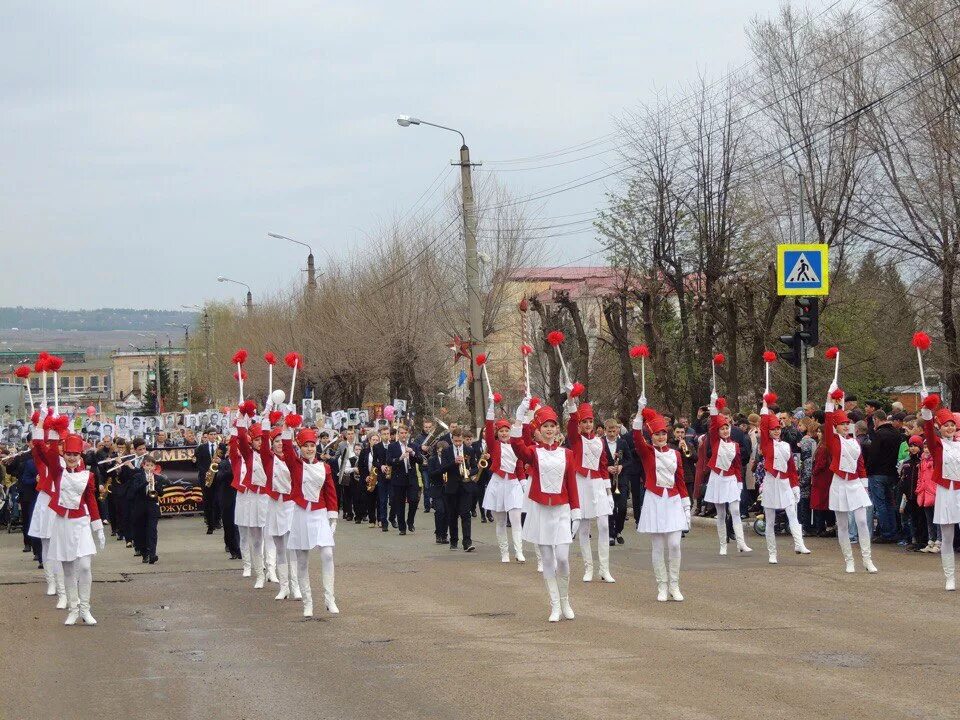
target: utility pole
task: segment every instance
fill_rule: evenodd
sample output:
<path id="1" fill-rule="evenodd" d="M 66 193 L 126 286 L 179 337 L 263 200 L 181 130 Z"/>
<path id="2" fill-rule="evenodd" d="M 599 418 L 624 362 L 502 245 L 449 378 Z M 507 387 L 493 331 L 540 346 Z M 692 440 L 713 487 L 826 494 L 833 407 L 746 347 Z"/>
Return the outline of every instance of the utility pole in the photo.
<path id="1" fill-rule="evenodd" d="M 802 337 L 799 342 L 800 358 L 800 386 L 801 404 L 807 403 L 808 380 L 807 375 L 807 347 Z M 805 242 L 805 214 L 804 210 L 805 202 L 805 178 L 802 172 L 799 174 L 799 227 L 800 243 Z"/>
<path id="2" fill-rule="evenodd" d="M 315 265 L 313 252 L 312 251 L 308 254 L 307 263 L 308 281 L 307 286 L 310 291 L 315 291 L 316 287 Z"/>
<path id="3" fill-rule="evenodd" d="M 203 324 L 205 339 L 205 359 L 207 380 L 208 396 L 208 402 L 212 403 L 214 398 L 213 389 L 213 376 L 211 366 L 210 348 L 211 332 L 208 310 L 204 307 L 203 316 Z"/>
<path id="4" fill-rule="evenodd" d="M 478 228 L 472 182 L 472 168 L 468 146 L 464 143 L 460 149 L 460 157 L 462 196 L 462 205 L 465 245 L 465 266 L 472 347 L 473 397 L 475 428 L 483 428 L 485 415 L 483 385 L 480 366 L 476 364 L 475 359 L 484 341 L 483 320 L 479 289 L 479 275 L 476 233 Z"/>

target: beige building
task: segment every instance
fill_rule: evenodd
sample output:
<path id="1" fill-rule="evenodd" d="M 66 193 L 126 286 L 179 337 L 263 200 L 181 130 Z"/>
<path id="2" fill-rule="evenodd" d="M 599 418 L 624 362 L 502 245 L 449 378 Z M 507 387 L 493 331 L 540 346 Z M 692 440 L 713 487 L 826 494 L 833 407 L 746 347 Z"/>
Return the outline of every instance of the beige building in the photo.
<path id="1" fill-rule="evenodd" d="M 105 358 L 87 359 L 85 351 L 66 351 L 50 350 L 51 354 L 64 358 L 64 363 L 58 372 L 59 390 L 59 400 L 62 407 L 69 409 L 75 407 L 85 407 L 91 404 L 100 406 L 111 399 L 112 377 L 112 365 L 110 360 Z M 13 375 L 15 368 L 22 364 L 33 366 L 37 358 L 38 351 L 26 351 L 22 352 L 7 352 L 0 359 L 0 382 L 23 383 Z M 36 401 L 42 396 L 41 375 L 33 372 L 29 379 L 31 391 Z M 52 402 L 54 391 L 53 373 L 48 373 L 46 383 L 48 400 Z"/>
<path id="2" fill-rule="evenodd" d="M 158 351 L 152 350 L 130 350 L 128 351 L 117 351 L 111 354 L 113 383 L 112 387 L 114 400 L 123 400 L 131 393 L 140 398 L 146 391 L 147 385 L 150 380 L 150 374 L 155 371 L 157 365 Z M 186 354 L 183 348 L 161 348 L 159 352 L 168 366 L 170 374 L 171 391 L 186 391 L 185 360 Z"/>

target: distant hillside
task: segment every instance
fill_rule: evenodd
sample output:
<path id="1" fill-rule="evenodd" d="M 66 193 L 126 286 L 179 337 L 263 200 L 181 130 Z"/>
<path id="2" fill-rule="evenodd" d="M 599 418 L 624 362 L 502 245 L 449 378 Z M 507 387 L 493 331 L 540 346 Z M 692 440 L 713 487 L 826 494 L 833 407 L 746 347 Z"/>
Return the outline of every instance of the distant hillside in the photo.
<path id="1" fill-rule="evenodd" d="M 118 308 L 72 311 L 44 308 L 0 307 L 0 329 L 18 328 L 22 330 L 31 329 L 54 330 L 101 331 L 126 330 L 135 331 L 164 329 L 165 323 L 192 324 L 195 318 L 195 313 L 186 311 L 139 310 Z"/>

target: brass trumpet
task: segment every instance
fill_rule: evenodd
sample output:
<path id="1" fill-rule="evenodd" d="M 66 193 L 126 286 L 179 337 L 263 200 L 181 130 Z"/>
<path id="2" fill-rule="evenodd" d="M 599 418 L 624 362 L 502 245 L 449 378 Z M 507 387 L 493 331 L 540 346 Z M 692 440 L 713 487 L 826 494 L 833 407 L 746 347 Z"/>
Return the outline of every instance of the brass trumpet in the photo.
<path id="1" fill-rule="evenodd" d="M 614 477 L 612 481 L 613 487 L 613 494 L 621 494 L 619 487 L 620 472 L 616 472 Z M 614 463 L 615 466 L 619 466 L 622 459 L 622 451 L 619 451 L 615 454 Z"/>
<path id="2" fill-rule="evenodd" d="M 483 452 L 478 462 L 478 467 L 482 470 L 489 468 L 489 460 L 490 456 L 488 452 Z"/>

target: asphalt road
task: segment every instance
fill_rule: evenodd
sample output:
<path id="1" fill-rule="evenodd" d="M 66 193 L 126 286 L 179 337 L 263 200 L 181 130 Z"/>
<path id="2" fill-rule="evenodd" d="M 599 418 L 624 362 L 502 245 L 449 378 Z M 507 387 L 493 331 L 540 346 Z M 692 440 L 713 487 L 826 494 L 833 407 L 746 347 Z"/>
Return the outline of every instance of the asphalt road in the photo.
<path id="1" fill-rule="evenodd" d="M 611 551 L 616 585 L 582 583 L 580 553 L 573 551 L 571 597 L 577 620 L 548 625 L 546 593 L 529 551 L 526 565 L 500 565 L 492 526 L 476 524 L 477 553 L 469 555 L 433 544 L 431 516 L 421 516 L 417 534 L 404 537 L 342 522 L 337 535 L 337 597 L 342 615 L 329 617 L 318 600 L 318 617 L 305 622 L 299 601 L 274 602 L 275 585 L 257 592 L 224 553 L 220 539 L 204 535 L 200 518 L 165 520 L 160 525 L 160 564 L 144 566 L 114 540 L 94 561 L 93 611 L 99 626 L 62 627 L 63 615 L 43 593 L 42 576 L 20 551 L 19 535 L 0 536 L 0 718 L 203 719 L 352 718 L 596 718 L 652 716 L 658 718 L 960 718 L 960 594 L 943 592 L 939 559 L 884 546 L 874 549 L 879 575 L 845 575 L 836 541 L 811 539 L 812 556 L 788 555 L 788 538 L 781 538 L 781 565 L 768 566 L 761 538 L 751 535 L 753 555 L 716 556 L 714 527 L 699 524 L 684 542 L 681 584 L 686 602 L 656 603 L 647 541 L 630 532 L 626 545 Z M 318 559 L 312 568 L 315 598 L 320 587 Z"/>

